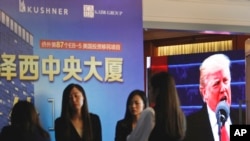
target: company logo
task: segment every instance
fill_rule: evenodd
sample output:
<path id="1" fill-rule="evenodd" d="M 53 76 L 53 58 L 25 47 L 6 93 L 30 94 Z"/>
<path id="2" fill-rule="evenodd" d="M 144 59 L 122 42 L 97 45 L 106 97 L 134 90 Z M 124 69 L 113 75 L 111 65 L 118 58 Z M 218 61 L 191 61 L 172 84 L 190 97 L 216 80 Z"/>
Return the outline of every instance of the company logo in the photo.
<path id="1" fill-rule="evenodd" d="M 121 16 L 123 13 L 123 11 L 113 10 L 102 10 L 102 9 L 100 10 L 96 10 L 94 6 L 95 5 L 83 5 L 83 17 L 86 18 L 95 18 L 95 15 L 99 15 L 114 16 Z"/>
<path id="2" fill-rule="evenodd" d="M 34 6 L 26 5 L 24 0 L 19 0 L 19 12 L 24 13 L 37 14 L 41 14 L 56 15 L 69 15 L 69 10 L 66 8 L 58 8 L 50 7 L 38 6 Z"/>
<path id="3" fill-rule="evenodd" d="M 83 5 L 83 17 L 88 18 L 94 18 L 94 5 Z"/>
<path id="4" fill-rule="evenodd" d="M 19 0 L 19 11 L 21 12 L 25 12 L 26 10 L 26 8 L 24 0 Z"/>

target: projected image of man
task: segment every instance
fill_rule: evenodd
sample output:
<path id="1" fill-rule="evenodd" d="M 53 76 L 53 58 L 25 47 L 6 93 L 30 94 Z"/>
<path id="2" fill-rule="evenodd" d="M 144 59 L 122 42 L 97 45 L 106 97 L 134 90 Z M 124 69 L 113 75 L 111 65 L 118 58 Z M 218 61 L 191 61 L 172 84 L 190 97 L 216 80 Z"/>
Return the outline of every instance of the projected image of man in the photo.
<path id="1" fill-rule="evenodd" d="M 222 54 L 214 54 L 205 59 L 202 63 L 200 67 L 200 80 L 199 89 L 204 103 L 199 111 L 192 114 L 187 117 L 187 132 L 186 136 L 185 141 L 192 141 L 196 140 L 203 141 L 224 141 L 224 136 L 226 141 L 229 141 L 229 131 L 230 125 L 238 123 L 239 119 L 239 115 L 238 111 L 233 111 L 228 109 L 231 105 L 231 84 L 230 63 L 230 59 L 226 55 Z M 223 132 L 221 130 L 223 126 Z"/>

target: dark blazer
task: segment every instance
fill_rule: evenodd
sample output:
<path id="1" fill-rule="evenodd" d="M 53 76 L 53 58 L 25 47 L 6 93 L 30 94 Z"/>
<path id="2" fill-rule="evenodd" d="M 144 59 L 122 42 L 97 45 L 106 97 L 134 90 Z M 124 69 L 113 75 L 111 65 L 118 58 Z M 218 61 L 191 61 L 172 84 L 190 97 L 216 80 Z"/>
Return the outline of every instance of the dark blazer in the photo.
<path id="1" fill-rule="evenodd" d="M 132 122 L 129 122 L 123 119 L 121 120 L 119 120 L 116 125 L 115 136 L 115 141 L 126 141 L 126 137 L 131 133 L 132 129 Z"/>
<path id="2" fill-rule="evenodd" d="M 41 132 L 39 132 L 38 128 L 34 127 L 33 133 L 27 132 L 22 128 L 24 127 L 11 125 L 10 126 L 6 126 L 2 128 L 2 130 L 0 134 L 0 141 L 50 141 L 50 137 L 46 137 L 41 134 Z"/>
<path id="3" fill-rule="evenodd" d="M 161 125 L 164 123 L 158 123 L 158 124 L 156 123 L 150 134 L 148 141 L 182 141 L 171 137 L 167 134 L 165 132 L 161 132 L 165 130 L 164 127 L 164 125 Z M 155 114 L 159 113 L 161 112 L 157 112 L 156 107 L 154 107 Z"/>
<path id="4" fill-rule="evenodd" d="M 186 136 L 184 140 L 185 141 L 214 141 L 214 139 L 210 123 L 208 115 L 207 108 L 206 104 L 204 104 L 200 110 L 188 116 L 187 117 L 187 129 Z M 239 121 L 239 110 L 230 108 L 230 117 L 232 121 L 232 124 L 240 124 Z M 245 114 L 243 111 L 243 121 L 244 121 Z"/>
<path id="5" fill-rule="evenodd" d="M 79 135 L 71 122 L 69 122 L 70 124 L 68 128 L 67 125 L 64 120 L 60 117 L 55 120 L 55 137 L 56 141 L 84 141 Z M 92 141 L 102 141 L 102 131 L 100 119 L 98 115 L 90 113 L 91 122 L 92 126 L 94 140 Z M 66 135 L 65 129 L 68 129 L 69 127 L 70 133 L 70 139 L 67 139 L 65 135 Z"/>
<path id="6" fill-rule="evenodd" d="M 163 128 L 162 130 L 162 126 L 157 126 L 159 127 L 155 126 L 150 135 L 148 141 L 182 141 L 177 139 L 172 138 L 168 135 L 162 132 Z"/>

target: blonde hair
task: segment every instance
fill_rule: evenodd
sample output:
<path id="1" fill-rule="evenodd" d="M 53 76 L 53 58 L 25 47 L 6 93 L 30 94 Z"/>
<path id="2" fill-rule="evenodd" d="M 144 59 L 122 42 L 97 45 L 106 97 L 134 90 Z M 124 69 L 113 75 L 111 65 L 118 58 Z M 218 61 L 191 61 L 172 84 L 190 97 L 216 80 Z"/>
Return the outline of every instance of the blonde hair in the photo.
<path id="1" fill-rule="evenodd" d="M 224 69 L 224 70 L 228 70 L 229 75 L 230 73 L 230 60 L 227 55 L 221 54 L 214 54 L 205 59 L 202 63 L 199 69 L 200 71 L 200 86 L 200 90 L 205 88 L 206 84 L 208 83 L 207 81 L 208 79 L 206 78 L 210 75 L 209 74 L 216 72 L 216 71 Z"/>

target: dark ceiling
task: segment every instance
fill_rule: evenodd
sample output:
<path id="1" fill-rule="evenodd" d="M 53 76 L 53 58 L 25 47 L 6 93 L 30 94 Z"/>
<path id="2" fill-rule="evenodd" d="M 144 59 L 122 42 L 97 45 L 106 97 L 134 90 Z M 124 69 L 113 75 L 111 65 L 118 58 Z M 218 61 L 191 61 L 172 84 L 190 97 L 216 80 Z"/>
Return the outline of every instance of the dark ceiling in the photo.
<path id="1" fill-rule="evenodd" d="M 165 39 L 170 38 L 185 37 L 190 36 L 201 35 L 204 33 L 200 33 L 195 31 L 187 31 L 173 30 L 157 29 L 144 29 L 143 32 L 144 37 L 144 41 L 152 40 Z"/>

